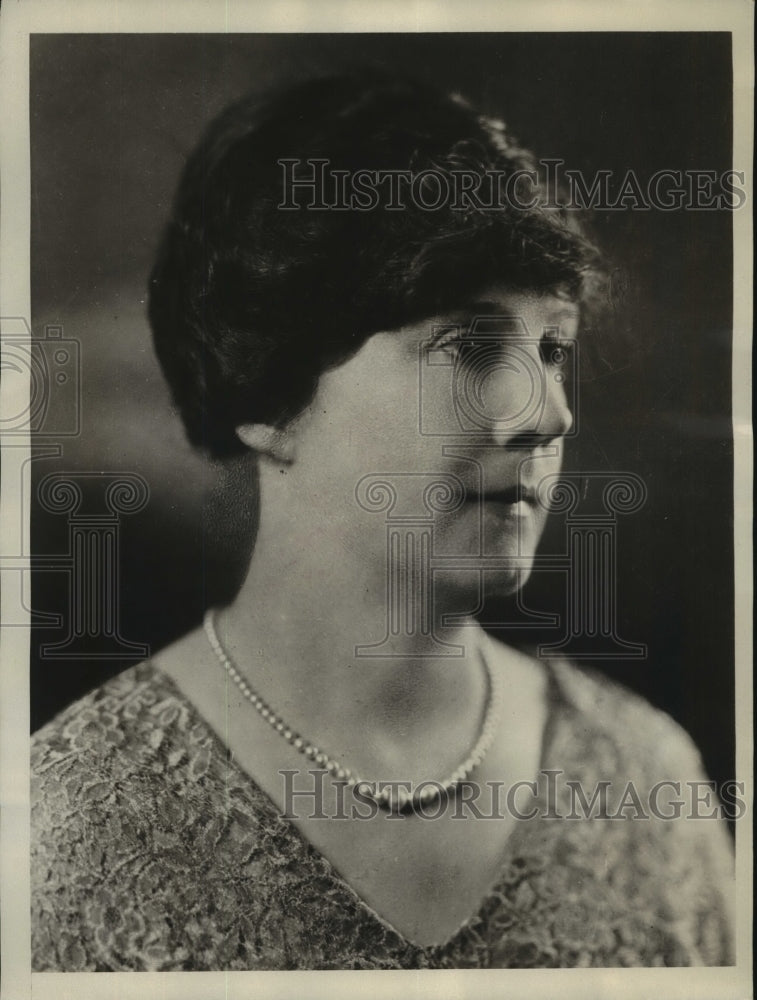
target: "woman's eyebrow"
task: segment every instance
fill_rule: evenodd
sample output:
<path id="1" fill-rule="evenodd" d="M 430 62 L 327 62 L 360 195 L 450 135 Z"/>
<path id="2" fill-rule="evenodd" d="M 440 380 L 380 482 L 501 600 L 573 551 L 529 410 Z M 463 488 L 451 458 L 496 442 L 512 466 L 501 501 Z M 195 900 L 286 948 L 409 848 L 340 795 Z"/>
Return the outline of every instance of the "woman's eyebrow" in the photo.
<path id="1" fill-rule="evenodd" d="M 511 317 L 516 315 L 515 311 L 504 309 L 501 303 L 485 300 L 473 300 L 462 305 L 448 310 L 443 313 L 441 318 L 444 325 L 449 326 L 462 326 L 469 327 L 476 318 L 493 318 L 505 316 Z"/>
<path id="2" fill-rule="evenodd" d="M 451 315 L 468 315 L 472 313 L 484 314 L 497 316 L 502 315 L 509 315 L 509 312 L 503 308 L 502 303 L 488 300 L 473 300 L 466 303 L 459 309 L 454 310 Z"/>
<path id="3" fill-rule="evenodd" d="M 518 309 L 506 307 L 503 303 L 492 300 L 474 299 L 460 307 L 449 311 L 446 315 L 446 321 L 450 323 L 469 322 L 478 317 L 515 317 L 521 314 Z M 562 320 L 577 322 L 580 318 L 580 307 L 578 303 L 562 301 L 553 308 L 548 308 L 545 312 L 545 319 L 548 325 L 558 325 Z"/>
<path id="4" fill-rule="evenodd" d="M 580 307 L 577 303 L 566 303 L 549 312 L 549 318 L 553 320 L 562 320 L 560 319 L 576 320 L 580 319 L 581 312 Z"/>

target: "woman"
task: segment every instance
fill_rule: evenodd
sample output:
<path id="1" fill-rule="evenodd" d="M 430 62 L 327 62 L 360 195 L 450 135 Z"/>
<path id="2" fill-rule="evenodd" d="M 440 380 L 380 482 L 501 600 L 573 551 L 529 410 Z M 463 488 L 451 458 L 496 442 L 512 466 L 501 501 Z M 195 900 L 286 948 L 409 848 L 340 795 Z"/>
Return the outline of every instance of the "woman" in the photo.
<path id="1" fill-rule="evenodd" d="M 188 163 L 152 277 L 150 315 L 158 355 L 192 442 L 235 471 L 243 504 L 259 489 L 259 523 L 248 575 L 231 605 L 208 613 L 203 627 L 86 697 L 37 734 L 34 751 L 34 963 L 36 969 L 219 969 L 513 967 L 726 964 L 732 960 L 726 902 L 731 856 L 720 823 L 686 821 L 679 798 L 702 776 L 696 751 L 671 719 L 611 684 L 563 662 L 544 664 L 486 636 L 472 615 L 484 597 L 513 595 L 528 579 L 572 421 L 565 362 L 581 316 L 599 292 L 599 259 L 577 223 L 540 187 L 533 158 L 496 122 L 461 101 L 413 84 L 339 77 L 292 88 L 262 105 L 247 99 L 220 116 Z"/>

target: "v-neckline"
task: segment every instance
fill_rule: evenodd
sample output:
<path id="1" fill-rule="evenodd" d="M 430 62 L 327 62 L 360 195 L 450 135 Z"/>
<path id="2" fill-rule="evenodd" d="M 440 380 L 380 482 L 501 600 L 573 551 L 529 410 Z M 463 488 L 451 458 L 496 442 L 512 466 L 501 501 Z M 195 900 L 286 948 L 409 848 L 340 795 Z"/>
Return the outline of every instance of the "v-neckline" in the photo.
<path id="1" fill-rule="evenodd" d="M 159 676 L 175 697 L 185 705 L 191 714 L 207 733 L 227 767 L 233 770 L 249 788 L 251 798 L 255 799 L 256 808 L 262 807 L 285 836 L 294 838 L 313 864 L 322 868 L 338 889 L 349 898 L 357 911 L 393 934 L 402 946 L 427 957 L 444 952 L 469 928 L 479 920 L 487 905 L 499 892 L 520 828 L 517 824 L 504 843 L 494 878 L 474 911 L 459 924 L 456 929 L 441 942 L 425 945 L 414 942 L 372 907 L 353 887 L 334 864 L 314 845 L 294 822 L 282 815 L 276 804 L 259 784 L 239 763 L 210 723 L 180 689 L 172 677 L 150 660 L 141 666 L 147 666 Z M 564 703 L 558 678 L 552 664 L 546 660 L 539 661 L 546 674 L 546 694 L 547 710 L 541 740 L 537 775 L 546 768 L 550 749 L 554 738 L 559 706 Z M 489 644 L 494 640 L 487 636 Z"/>

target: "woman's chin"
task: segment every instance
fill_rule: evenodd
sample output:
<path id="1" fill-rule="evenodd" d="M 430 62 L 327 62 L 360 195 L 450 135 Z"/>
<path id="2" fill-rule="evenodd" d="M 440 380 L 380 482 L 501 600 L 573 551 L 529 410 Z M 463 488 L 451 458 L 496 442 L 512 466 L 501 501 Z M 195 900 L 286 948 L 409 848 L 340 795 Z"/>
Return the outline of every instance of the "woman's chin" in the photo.
<path id="1" fill-rule="evenodd" d="M 498 597 L 503 598 L 512 596 L 522 589 L 528 581 L 532 572 L 532 564 L 514 570 L 498 571 L 492 571 L 484 573 L 484 584 L 485 596 L 487 600 Z"/>
<path id="2" fill-rule="evenodd" d="M 533 563 L 517 567 L 486 570 L 482 573 L 469 571 L 449 572 L 442 574 L 435 574 L 434 599 L 436 614 L 475 614 L 482 605 L 492 600 L 510 598 L 524 587 L 531 575 Z"/>

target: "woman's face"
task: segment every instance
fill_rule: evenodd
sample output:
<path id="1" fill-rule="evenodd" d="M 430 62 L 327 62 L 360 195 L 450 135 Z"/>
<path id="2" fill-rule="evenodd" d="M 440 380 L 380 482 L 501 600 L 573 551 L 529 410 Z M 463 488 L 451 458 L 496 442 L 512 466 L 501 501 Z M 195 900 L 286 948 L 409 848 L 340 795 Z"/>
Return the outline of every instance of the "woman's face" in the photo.
<path id="1" fill-rule="evenodd" d="M 561 296 L 496 288 L 488 288 L 465 309 L 398 330 L 373 335 L 349 361 L 322 376 L 312 405 L 294 425 L 295 457 L 290 485 L 306 496 L 319 525 L 318 538 L 331 549 L 341 546 L 343 558 L 358 559 L 382 578 L 417 555 L 421 536 L 431 537 L 434 593 L 438 601 L 454 595 L 455 610 L 477 604 L 483 559 L 499 557 L 499 564 L 486 572 L 485 593 L 511 594 L 526 581 L 548 512 L 536 496 L 540 483 L 561 470 L 563 438 L 573 423 L 567 396 L 570 344 L 577 332 L 578 306 Z M 388 544 L 387 527 L 395 529 L 396 542 Z"/>

